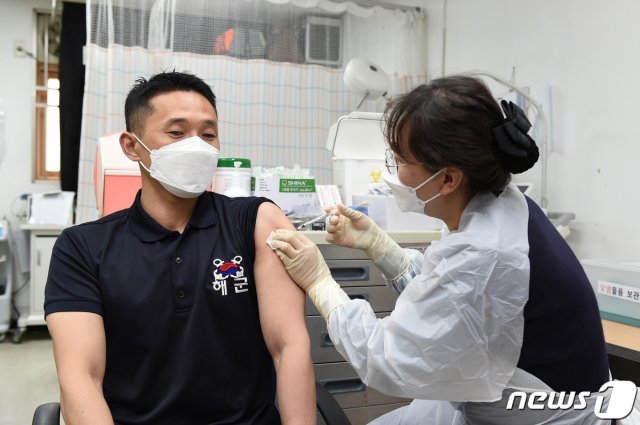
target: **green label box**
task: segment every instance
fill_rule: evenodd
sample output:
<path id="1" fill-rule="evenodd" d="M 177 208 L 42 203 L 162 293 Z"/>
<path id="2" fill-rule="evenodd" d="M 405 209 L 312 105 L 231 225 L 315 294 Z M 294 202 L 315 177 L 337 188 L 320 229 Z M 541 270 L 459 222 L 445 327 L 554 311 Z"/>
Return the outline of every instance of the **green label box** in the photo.
<path id="1" fill-rule="evenodd" d="M 279 186 L 279 192 L 284 193 L 311 193 L 316 192 L 315 179 L 293 179 L 281 178 Z"/>

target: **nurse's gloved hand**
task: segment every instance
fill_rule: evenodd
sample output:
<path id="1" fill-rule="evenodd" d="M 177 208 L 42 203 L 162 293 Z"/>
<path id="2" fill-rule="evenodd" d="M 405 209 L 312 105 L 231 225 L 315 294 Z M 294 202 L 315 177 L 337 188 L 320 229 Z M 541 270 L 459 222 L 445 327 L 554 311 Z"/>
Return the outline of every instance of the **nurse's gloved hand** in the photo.
<path id="1" fill-rule="evenodd" d="M 328 320 L 330 314 L 334 309 L 350 300 L 348 296 L 333 279 L 329 269 L 317 246 L 303 234 L 292 230 L 278 229 L 272 234 L 271 245 L 284 265 L 292 280 L 306 292 L 323 317 Z"/>
<path id="2" fill-rule="evenodd" d="M 350 248 L 366 250 L 370 247 L 376 236 L 376 234 L 382 230 L 366 215 L 359 211 L 354 210 L 340 204 L 335 207 L 329 208 L 329 210 L 338 211 L 338 214 L 330 217 L 327 232 L 326 241 L 332 244 Z"/>
<path id="3" fill-rule="evenodd" d="M 339 215 L 330 217 L 326 240 L 333 244 L 350 248 L 362 249 L 388 279 L 393 280 L 405 273 L 411 263 L 411 257 L 372 220 L 365 214 L 342 205 L 336 205 Z"/>

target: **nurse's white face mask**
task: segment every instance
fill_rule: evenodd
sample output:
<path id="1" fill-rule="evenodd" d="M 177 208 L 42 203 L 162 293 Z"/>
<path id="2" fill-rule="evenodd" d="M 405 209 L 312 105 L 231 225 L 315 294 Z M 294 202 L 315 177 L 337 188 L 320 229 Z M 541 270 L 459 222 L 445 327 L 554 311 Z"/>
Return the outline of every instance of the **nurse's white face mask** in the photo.
<path id="1" fill-rule="evenodd" d="M 396 174 L 394 175 L 382 175 L 385 182 L 391 189 L 396 203 L 401 211 L 406 212 L 415 212 L 425 214 L 424 209 L 425 205 L 442 195 L 440 192 L 427 200 L 423 200 L 418 197 L 416 192 L 421 188 L 437 177 L 445 169 L 441 169 L 417 186 L 413 188 L 402 184 Z"/>
<path id="2" fill-rule="evenodd" d="M 136 135 L 132 133 L 141 145 L 150 153 L 151 163 L 149 169 L 139 160 L 143 168 L 169 192 L 174 195 L 181 198 L 194 198 L 199 196 L 211 185 L 217 165 L 219 150 L 207 143 L 199 137 L 195 136 L 169 144 L 158 149 L 150 150 Z"/>

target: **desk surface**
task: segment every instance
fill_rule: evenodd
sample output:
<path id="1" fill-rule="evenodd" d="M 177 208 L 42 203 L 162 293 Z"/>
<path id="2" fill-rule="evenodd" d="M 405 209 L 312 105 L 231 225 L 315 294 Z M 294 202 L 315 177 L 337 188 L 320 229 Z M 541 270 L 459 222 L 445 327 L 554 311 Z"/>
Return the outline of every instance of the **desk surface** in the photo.
<path id="1" fill-rule="evenodd" d="M 392 239 L 401 244 L 427 244 L 436 240 L 440 239 L 441 232 L 437 230 L 433 230 L 429 231 L 391 231 L 387 232 Z M 327 244 L 326 239 L 327 231 L 300 231 L 305 235 L 313 242 L 316 244 Z"/>
<path id="2" fill-rule="evenodd" d="M 640 328 L 620 323 L 607 320 L 602 320 L 606 343 L 608 343 L 640 352 Z"/>
<path id="3" fill-rule="evenodd" d="M 37 231 L 57 231 L 62 232 L 67 226 L 62 225 L 40 224 L 35 224 L 25 223 L 20 225 L 20 230 Z"/>

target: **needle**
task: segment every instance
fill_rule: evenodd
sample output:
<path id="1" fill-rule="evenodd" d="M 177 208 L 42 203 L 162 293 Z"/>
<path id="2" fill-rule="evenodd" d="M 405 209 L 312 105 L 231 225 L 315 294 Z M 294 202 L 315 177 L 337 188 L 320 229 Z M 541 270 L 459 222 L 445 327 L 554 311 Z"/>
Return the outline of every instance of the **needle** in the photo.
<path id="1" fill-rule="evenodd" d="M 335 215 L 335 211 L 330 213 L 321 215 L 314 218 L 308 221 L 297 226 L 297 230 L 299 230 L 309 225 L 327 218 L 333 215 Z"/>

